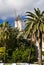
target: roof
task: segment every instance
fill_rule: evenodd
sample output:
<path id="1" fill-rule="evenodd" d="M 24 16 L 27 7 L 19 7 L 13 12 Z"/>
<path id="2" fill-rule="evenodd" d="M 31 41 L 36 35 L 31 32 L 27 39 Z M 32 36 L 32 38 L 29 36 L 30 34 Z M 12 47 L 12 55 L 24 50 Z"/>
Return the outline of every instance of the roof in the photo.
<path id="1" fill-rule="evenodd" d="M 19 15 L 16 19 L 16 21 L 21 20 L 20 16 Z"/>

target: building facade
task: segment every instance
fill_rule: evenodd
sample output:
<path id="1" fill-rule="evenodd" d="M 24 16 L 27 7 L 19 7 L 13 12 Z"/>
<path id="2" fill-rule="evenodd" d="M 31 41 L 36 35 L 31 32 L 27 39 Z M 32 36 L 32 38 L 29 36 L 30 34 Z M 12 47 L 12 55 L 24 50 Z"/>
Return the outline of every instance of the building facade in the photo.
<path id="1" fill-rule="evenodd" d="M 22 21 L 20 17 L 21 16 L 18 16 L 15 21 L 15 27 L 17 27 L 19 31 L 22 31 L 23 26 Z"/>

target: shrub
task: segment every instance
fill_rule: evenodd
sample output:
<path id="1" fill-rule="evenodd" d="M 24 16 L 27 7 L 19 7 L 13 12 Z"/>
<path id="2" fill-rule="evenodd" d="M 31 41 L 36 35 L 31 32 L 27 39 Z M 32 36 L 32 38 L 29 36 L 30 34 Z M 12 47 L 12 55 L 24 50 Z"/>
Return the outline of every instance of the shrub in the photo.
<path id="1" fill-rule="evenodd" d="M 31 63 L 35 61 L 36 59 L 35 51 L 35 47 L 33 45 L 30 57 L 30 59 L 28 59 L 30 52 L 31 48 L 27 47 L 29 48 L 23 47 L 25 48 L 16 49 L 18 50 L 13 51 L 12 58 L 12 62 L 31 62 Z"/>

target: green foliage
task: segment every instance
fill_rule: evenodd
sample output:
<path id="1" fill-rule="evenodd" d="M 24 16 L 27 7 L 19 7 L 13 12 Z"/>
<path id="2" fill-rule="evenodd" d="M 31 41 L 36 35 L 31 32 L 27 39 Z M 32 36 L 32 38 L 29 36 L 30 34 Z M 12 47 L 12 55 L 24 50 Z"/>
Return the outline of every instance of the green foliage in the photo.
<path id="1" fill-rule="evenodd" d="M 42 55 L 44 55 L 44 51 L 42 51 Z"/>
<path id="2" fill-rule="evenodd" d="M 7 61 L 8 57 L 10 58 L 12 54 L 12 50 L 13 50 L 14 50 L 15 47 L 16 49 L 17 43 L 17 39 L 16 38 L 18 34 L 18 30 L 16 28 L 12 28 L 8 22 L 5 22 L 1 24 L 0 29 L 0 47 L 3 47 L 1 48 L 0 48 L 0 52 L 4 51 L 3 52 L 5 51 L 5 60 L 6 58 L 5 63 Z M 10 49 L 12 49 L 11 51 Z M 3 49 L 4 48 L 6 49 Z"/>
<path id="3" fill-rule="evenodd" d="M 5 47 L 0 47 L 0 61 L 3 61 L 5 49 Z"/>
<path id="4" fill-rule="evenodd" d="M 0 47 L 0 53 L 4 53 L 5 51 L 5 47 Z"/>
<path id="5" fill-rule="evenodd" d="M 1 53 L 0 54 L 0 61 L 3 60 L 3 55 L 5 54 Z"/>
<path id="6" fill-rule="evenodd" d="M 32 12 L 25 12 L 27 13 L 26 17 L 27 15 L 26 22 L 26 30 L 25 28 L 26 32 L 25 34 L 27 38 L 29 34 L 34 33 L 36 32 L 38 36 L 38 31 L 37 33 L 38 29 L 40 33 L 40 31 L 43 32 L 44 32 L 44 15 L 43 11 L 41 12 L 38 7 L 36 10 L 34 7 L 34 13 Z"/>
<path id="7" fill-rule="evenodd" d="M 30 50 L 31 48 L 27 47 L 29 48 L 24 48 L 26 47 L 18 49 L 14 51 L 13 52 L 12 57 L 12 61 L 15 62 L 29 62 L 27 61 L 32 62 L 34 62 L 36 60 L 35 51 L 34 47 L 32 47 L 32 49 L 31 53 L 30 57 L 31 55 L 30 59 L 28 61 L 29 53 L 30 55 Z"/>
<path id="8" fill-rule="evenodd" d="M 3 25 L 0 26 L 1 29 L 0 29 L 1 32 L 0 32 L 0 48 L 1 46 L 5 48 L 5 50 L 3 49 L 5 51 L 4 55 L 0 55 L 0 59 L 2 59 L 3 60 L 4 58 L 5 57 L 5 62 L 11 63 L 11 62 L 34 62 L 36 58 L 36 56 L 35 56 L 35 46 L 31 43 L 31 41 L 28 40 L 28 39 L 24 39 L 23 35 L 24 36 L 23 33 L 18 31 L 16 28 L 12 28 L 9 24 L 5 22 L 5 23 L 3 23 Z M 32 44 L 32 49 L 31 49 L 31 44 Z M 31 55 L 30 55 L 30 50 L 31 50 Z M 30 55 L 30 58 L 28 59 L 29 56 Z M 2 49 L 0 51 L 2 51 Z M 19 33 L 20 33 L 20 36 Z M 18 37 L 17 36 L 18 35 Z M 3 56 L 5 56 L 3 57 Z M 22 35 L 21 34 L 22 34 Z M 3 58 L 3 59 L 2 58 Z"/>

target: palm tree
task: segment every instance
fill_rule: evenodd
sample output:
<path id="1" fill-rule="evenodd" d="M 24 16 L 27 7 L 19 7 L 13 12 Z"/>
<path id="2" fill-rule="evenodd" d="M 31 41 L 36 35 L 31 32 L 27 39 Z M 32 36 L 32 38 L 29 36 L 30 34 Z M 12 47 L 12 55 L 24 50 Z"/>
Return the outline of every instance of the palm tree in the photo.
<path id="1" fill-rule="evenodd" d="M 9 35 L 11 27 L 8 23 L 9 22 L 3 22 L 0 26 L 0 42 L 3 48 L 4 47 L 5 47 L 5 51 L 6 51 L 6 48 L 7 44 L 6 43 L 9 38 L 10 33 Z M 4 63 L 5 61 L 5 54 L 6 52 L 4 52 Z"/>
<path id="2" fill-rule="evenodd" d="M 0 44 L 3 45 L 1 46 L 5 48 L 4 57 L 4 61 L 5 63 L 7 61 L 5 56 L 7 50 L 10 49 L 17 48 L 15 47 L 16 43 L 15 45 L 16 41 L 16 38 L 19 32 L 17 29 L 18 28 L 12 28 L 10 24 L 7 22 L 3 22 L 0 26 Z M 12 54 L 12 51 L 11 52 Z M 6 61 L 5 61 L 5 60 L 6 60 Z"/>
<path id="3" fill-rule="evenodd" d="M 26 38 L 30 36 L 31 36 L 31 40 L 36 42 L 37 39 L 39 43 L 39 56 L 38 54 L 39 58 L 38 56 L 39 60 L 38 58 L 39 64 L 40 65 L 42 65 L 42 34 L 44 31 L 44 11 L 41 12 L 38 7 L 36 10 L 34 7 L 34 13 L 32 12 L 25 12 L 27 13 L 26 17 L 27 15 L 26 22 L 26 27 L 25 36 Z"/>

